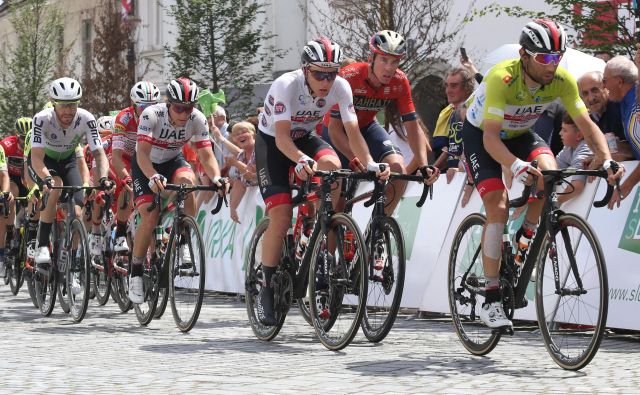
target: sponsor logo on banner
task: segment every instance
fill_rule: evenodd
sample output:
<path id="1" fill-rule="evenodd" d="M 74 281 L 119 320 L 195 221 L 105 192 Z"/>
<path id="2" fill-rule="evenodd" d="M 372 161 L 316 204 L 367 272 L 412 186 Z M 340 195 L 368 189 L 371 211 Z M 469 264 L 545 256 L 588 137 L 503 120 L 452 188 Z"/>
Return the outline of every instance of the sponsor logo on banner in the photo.
<path id="1" fill-rule="evenodd" d="M 636 188 L 636 191 L 633 203 L 627 216 L 627 220 L 623 229 L 618 247 L 625 250 L 638 254 L 640 254 L 640 188 Z"/>

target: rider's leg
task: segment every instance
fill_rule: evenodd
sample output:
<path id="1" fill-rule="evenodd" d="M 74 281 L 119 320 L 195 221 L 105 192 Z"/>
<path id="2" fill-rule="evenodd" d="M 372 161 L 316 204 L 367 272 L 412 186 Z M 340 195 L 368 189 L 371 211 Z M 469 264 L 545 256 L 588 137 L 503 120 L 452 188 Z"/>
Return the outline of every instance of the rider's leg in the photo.
<path id="1" fill-rule="evenodd" d="M 179 184 L 196 185 L 195 175 L 190 168 L 182 168 L 177 170 L 174 174 L 172 178 L 172 183 Z M 188 193 L 185 202 L 185 210 L 186 214 L 195 217 L 196 215 L 196 205 L 194 193 Z"/>
<path id="2" fill-rule="evenodd" d="M 391 184 L 386 189 L 386 199 L 387 203 L 385 207 L 385 214 L 388 216 L 392 215 L 396 207 L 403 195 L 407 185 L 406 181 L 400 180 L 395 180 L 389 183 Z M 400 154 L 389 154 L 381 161 L 389 164 L 391 172 L 403 174 L 407 173 L 404 164 L 404 157 Z"/>
<path id="3" fill-rule="evenodd" d="M 487 223 L 483 232 L 482 249 L 484 273 L 487 284 L 486 303 L 490 303 L 500 300 L 499 287 L 499 275 L 501 260 L 501 247 L 503 230 L 507 220 L 508 214 L 507 201 L 508 197 L 506 189 L 499 189 L 485 193 L 482 197 L 483 205 L 486 211 Z"/>

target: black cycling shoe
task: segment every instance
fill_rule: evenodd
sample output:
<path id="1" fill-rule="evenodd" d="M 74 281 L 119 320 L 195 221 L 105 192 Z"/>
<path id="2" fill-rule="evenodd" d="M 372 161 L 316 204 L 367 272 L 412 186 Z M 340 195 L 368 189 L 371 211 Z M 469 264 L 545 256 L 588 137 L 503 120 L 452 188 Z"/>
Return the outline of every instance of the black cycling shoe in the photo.
<path id="1" fill-rule="evenodd" d="M 267 287 L 263 286 L 260 291 L 257 300 L 256 299 L 257 305 L 258 318 L 261 323 L 266 326 L 275 326 L 277 323 L 274 310 L 274 291 L 272 287 Z"/>

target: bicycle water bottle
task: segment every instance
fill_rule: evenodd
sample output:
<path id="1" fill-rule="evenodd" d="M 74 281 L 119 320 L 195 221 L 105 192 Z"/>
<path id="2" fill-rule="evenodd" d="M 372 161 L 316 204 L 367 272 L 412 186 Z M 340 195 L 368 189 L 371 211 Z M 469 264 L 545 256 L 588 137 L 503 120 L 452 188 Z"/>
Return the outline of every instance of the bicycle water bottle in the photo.
<path id="1" fill-rule="evenodd" d="M 344 239 L 344 257 L 346 261 L 350 261 L 354 258 L 355 254 L 355 251 L 354 236 L 353 232 L 349 230 L 345 232 Z"/>
<path id="2" fill-rule="evenodd" d="M 526 253 L 528 249 L 530 243 L 533 236 L 533 231 L 521 228 L 521 230 L 517 233 L 521 235 L 519 236 L 517 243 L 517 251 L 514 259 L 519 276 L 522 270 L 524 264 Z"/>
<path id="3" fill-rule="evenodd" d="M 300 237 L 296 249 L 295 253 L 296 259 L 301 260 L 307 247 L 312 227 L 312 221 L 306 218 L 303 223 L 302 228 L 300 231 Z"/>

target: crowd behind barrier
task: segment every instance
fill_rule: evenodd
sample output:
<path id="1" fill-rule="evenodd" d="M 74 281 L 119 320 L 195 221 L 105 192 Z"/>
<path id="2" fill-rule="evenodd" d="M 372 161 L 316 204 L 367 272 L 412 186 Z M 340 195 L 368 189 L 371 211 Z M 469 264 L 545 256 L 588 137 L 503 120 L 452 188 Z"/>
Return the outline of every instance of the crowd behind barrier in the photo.
<path id="1" fill-rule="evenodd" d="M 449 185 L 443 176 L 435 183 L 433 199 L 427 201 L 421 209 L 415 205 L 422 191 L 421 185 L 414 183 L 410 184 L 396 210 L 395 215 L 404 233 L 407 267 L 404 291 L 401 306 L 407 308 L 417 308 L 422 311 L 441 313 L 449 313 L 447 286 L 447 272 L 450 246 L 458 226 L 466 215 L 483 211 L 481 199 L 475 190 L 467 206 L 461 209 L 460 200 L 466 176 L 459 172 Z M 592 207 L 593 201 L 603 198 L 606 188 L 606 181 L 599 179 L 587 184 L 582 194 L 562 206 L 563 210 L 583 216 L 595 231 L 605 256 L 609 279 L 609 301 L 608 326 L 618 328 L 640 330 L 640 187 L 636 186 L 619 207 L 612 210 Z M 240 220 L 239 224 L 231 220 L 227 207 L 217 216 L 208 215 L 216 199 L 201 205 L 197 218 L 205 242 L 207 265 L 206 289 L 210 290 L 235 293 L 244 293 L 244 270 L 246 266 L 247 250 L 255 225 L 264 216 L 264 204 L 257 187 L 249 187 L 237 210 Z M 371 211 L 360 203 L 354 207 L 353 215 L 360 227 L 365 229 Z M 529 303 L 528 307 L 516 311 L 516 319 L 535 320 L 535 303 Z M 512 233 L 520 226 L 523 215 L 508 223 Z M 636 161 L 624 162 L 628 174 L 640 164 Z M 516 183 L 510 191 L 511 197 L 518 196 L 522 187 Z M 531 282 L 527 296 L 532 302 L 535 294 L 535 283 Z M 371 189 L 371 184 L 362 183 L 358 193 Z"/>

